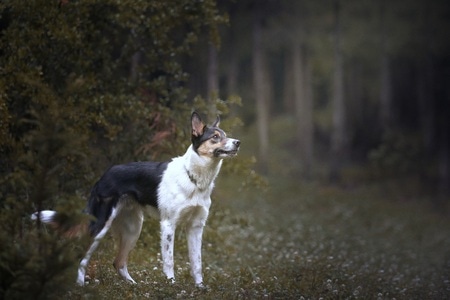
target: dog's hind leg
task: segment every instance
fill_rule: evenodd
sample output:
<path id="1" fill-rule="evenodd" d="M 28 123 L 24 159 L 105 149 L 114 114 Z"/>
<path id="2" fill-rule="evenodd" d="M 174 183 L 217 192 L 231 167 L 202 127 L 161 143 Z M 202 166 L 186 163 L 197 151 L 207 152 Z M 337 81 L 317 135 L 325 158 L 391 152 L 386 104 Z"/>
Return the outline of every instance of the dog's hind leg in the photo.
<path id="1" fill-rule="evenodd" d="M 141 232 L 143 220 L 143 212 L 139 207 L 135 206 L 136 207 L 125 207 L 116 219 L 113 225 L 113 231 L 117 238 L 119 243 L 119 251 L 114 261 L 113 265 L 120 276 L 125 280 L 131 283 L 136 283 L 128 273 L 127 264 L 129 252 L 134 248 Z"/>
<path id="2" fill-rule="evenodd" d="M 95 236 L 93 242 L 90 247 L 85 256 L 80 263 L 78 270 L 77 284 L 83 287 L 84 283 L 86 270 L 90 259 L 93 253 L 98 246 L 101 240 L 105 235 L 111 227 L 114 220 L 119 213 L 122 207 L 119 201 L 116 207 L 112 208 L 111 214 L 100 232 Z"/>

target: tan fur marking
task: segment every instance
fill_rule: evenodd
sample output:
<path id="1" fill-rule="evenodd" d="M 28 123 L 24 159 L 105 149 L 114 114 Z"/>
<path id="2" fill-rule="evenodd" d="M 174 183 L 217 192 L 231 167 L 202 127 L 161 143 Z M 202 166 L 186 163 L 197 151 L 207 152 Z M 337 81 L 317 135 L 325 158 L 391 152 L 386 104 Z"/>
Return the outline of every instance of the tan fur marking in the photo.
<path id="1" fill-rule="evenodd" d="M 199 155 L 203 156 L 212 157 L 214 156 L 214 153 L 215 149 L 220 148 L 224 146 L 226 142 L 226 138 L 223 138 L 220 132 L 220 131 L 215 130 L 214 134 L 219 136 L 222 139 L 218 142 L 216 142 L 212 139 L 210 139 L 201 144 L 198 150 Z"/>
<path id="2" fill-rule="evenodd" d="M 214 143 L 210 140 L 208 140 L 208 141 L 204 143 L 198 148 L 198 152 L 200 156 L 214 157 L 214 150 L 221 147 L 221 143 Z"/>

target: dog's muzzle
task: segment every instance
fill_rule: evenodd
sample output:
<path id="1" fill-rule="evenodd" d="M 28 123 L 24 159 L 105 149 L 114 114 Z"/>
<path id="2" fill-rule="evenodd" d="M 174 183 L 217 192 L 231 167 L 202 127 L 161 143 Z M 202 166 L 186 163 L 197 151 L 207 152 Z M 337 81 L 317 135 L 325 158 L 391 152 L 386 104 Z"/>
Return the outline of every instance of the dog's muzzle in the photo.
<path id="1" fill-rule="evenodd" d="M 224 147 L 219 148 L 215 149 L 214 154 L 215 157 L 223 158 L 236 156 L 238 152 L 240 145 L 240 141 L 236 139 L 229 139 L 229 140 L 225 145 Z"/>

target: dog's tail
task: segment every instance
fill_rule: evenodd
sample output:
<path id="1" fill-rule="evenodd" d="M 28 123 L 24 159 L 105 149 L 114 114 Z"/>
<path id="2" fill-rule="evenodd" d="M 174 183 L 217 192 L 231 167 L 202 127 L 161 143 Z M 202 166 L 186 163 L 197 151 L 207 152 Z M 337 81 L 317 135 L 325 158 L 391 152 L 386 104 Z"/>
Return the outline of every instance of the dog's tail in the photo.
<path id="1" fill-rule="evenodd" d="M 55 221 L 56 211 L 48 210 L 44 210 L 42 211 L 33 213 L 31 216 L 31 219 L 35 221 L 36 221 L 39 219 L 42 223 L 51 225 L 55 225 Z"/>
<path id="2" fill-rule="evenodd" d="M 84 236 L 88 231 L 88 220 L 86 220 L 86 217 L 70 216 L 66 214 L 62 213 L 57 213 L 56 211 L 48 210 L 44 210 L 42 211 L 36 212 L 31 215 L 31 219 L 36 221 L 38 220 L 43 223 L 48 225 L 65 237 L 71 238 Z"/>

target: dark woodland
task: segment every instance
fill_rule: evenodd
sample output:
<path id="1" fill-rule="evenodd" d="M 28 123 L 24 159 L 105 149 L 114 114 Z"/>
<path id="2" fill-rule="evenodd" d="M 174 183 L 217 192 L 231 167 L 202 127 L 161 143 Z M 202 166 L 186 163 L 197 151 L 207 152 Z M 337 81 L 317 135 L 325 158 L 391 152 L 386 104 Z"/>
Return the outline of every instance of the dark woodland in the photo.
<path id="1" fill-rule="evenodd" d="M 130 1 L 108 0 L 5 0 L 0 5 L 0 299 L 170 298 L 285 299 L 450 299 L 450 60 L 450 2 L 446 0 L 297 0 L 208 0 Z M 165 160 L 183 153 L 190 143 L 189 117 L 194 109 L 211 122 L 220 114 L 224 130 L 243 141 L 238 159 L 225 162 L 213 199 L 213 209 L 205 234 L 205 290 L 195 289 L 189 280 L 188 266 L 179 267 L 176 284 L 166 283 L 160 269 L 157 221 L 147 221 L 130 268 L 139 280 L 138 286 L 129 286 L 115 275 L 109 261 L 114 239 L 108 240 L 91 267 L 92 283 L 84 289 L 74 286 L 76 267 L 86 247 L 89 238 L 63 238 L 57 232 L 29 219 L 33 212 L 44 209 L 56 209 L 67 224 L 77 224 L 89 218 L 82 213 L 90 188 L 109 166 L 132 161 Z M 186 250 L 175 259 L 184 263 Z"/>

